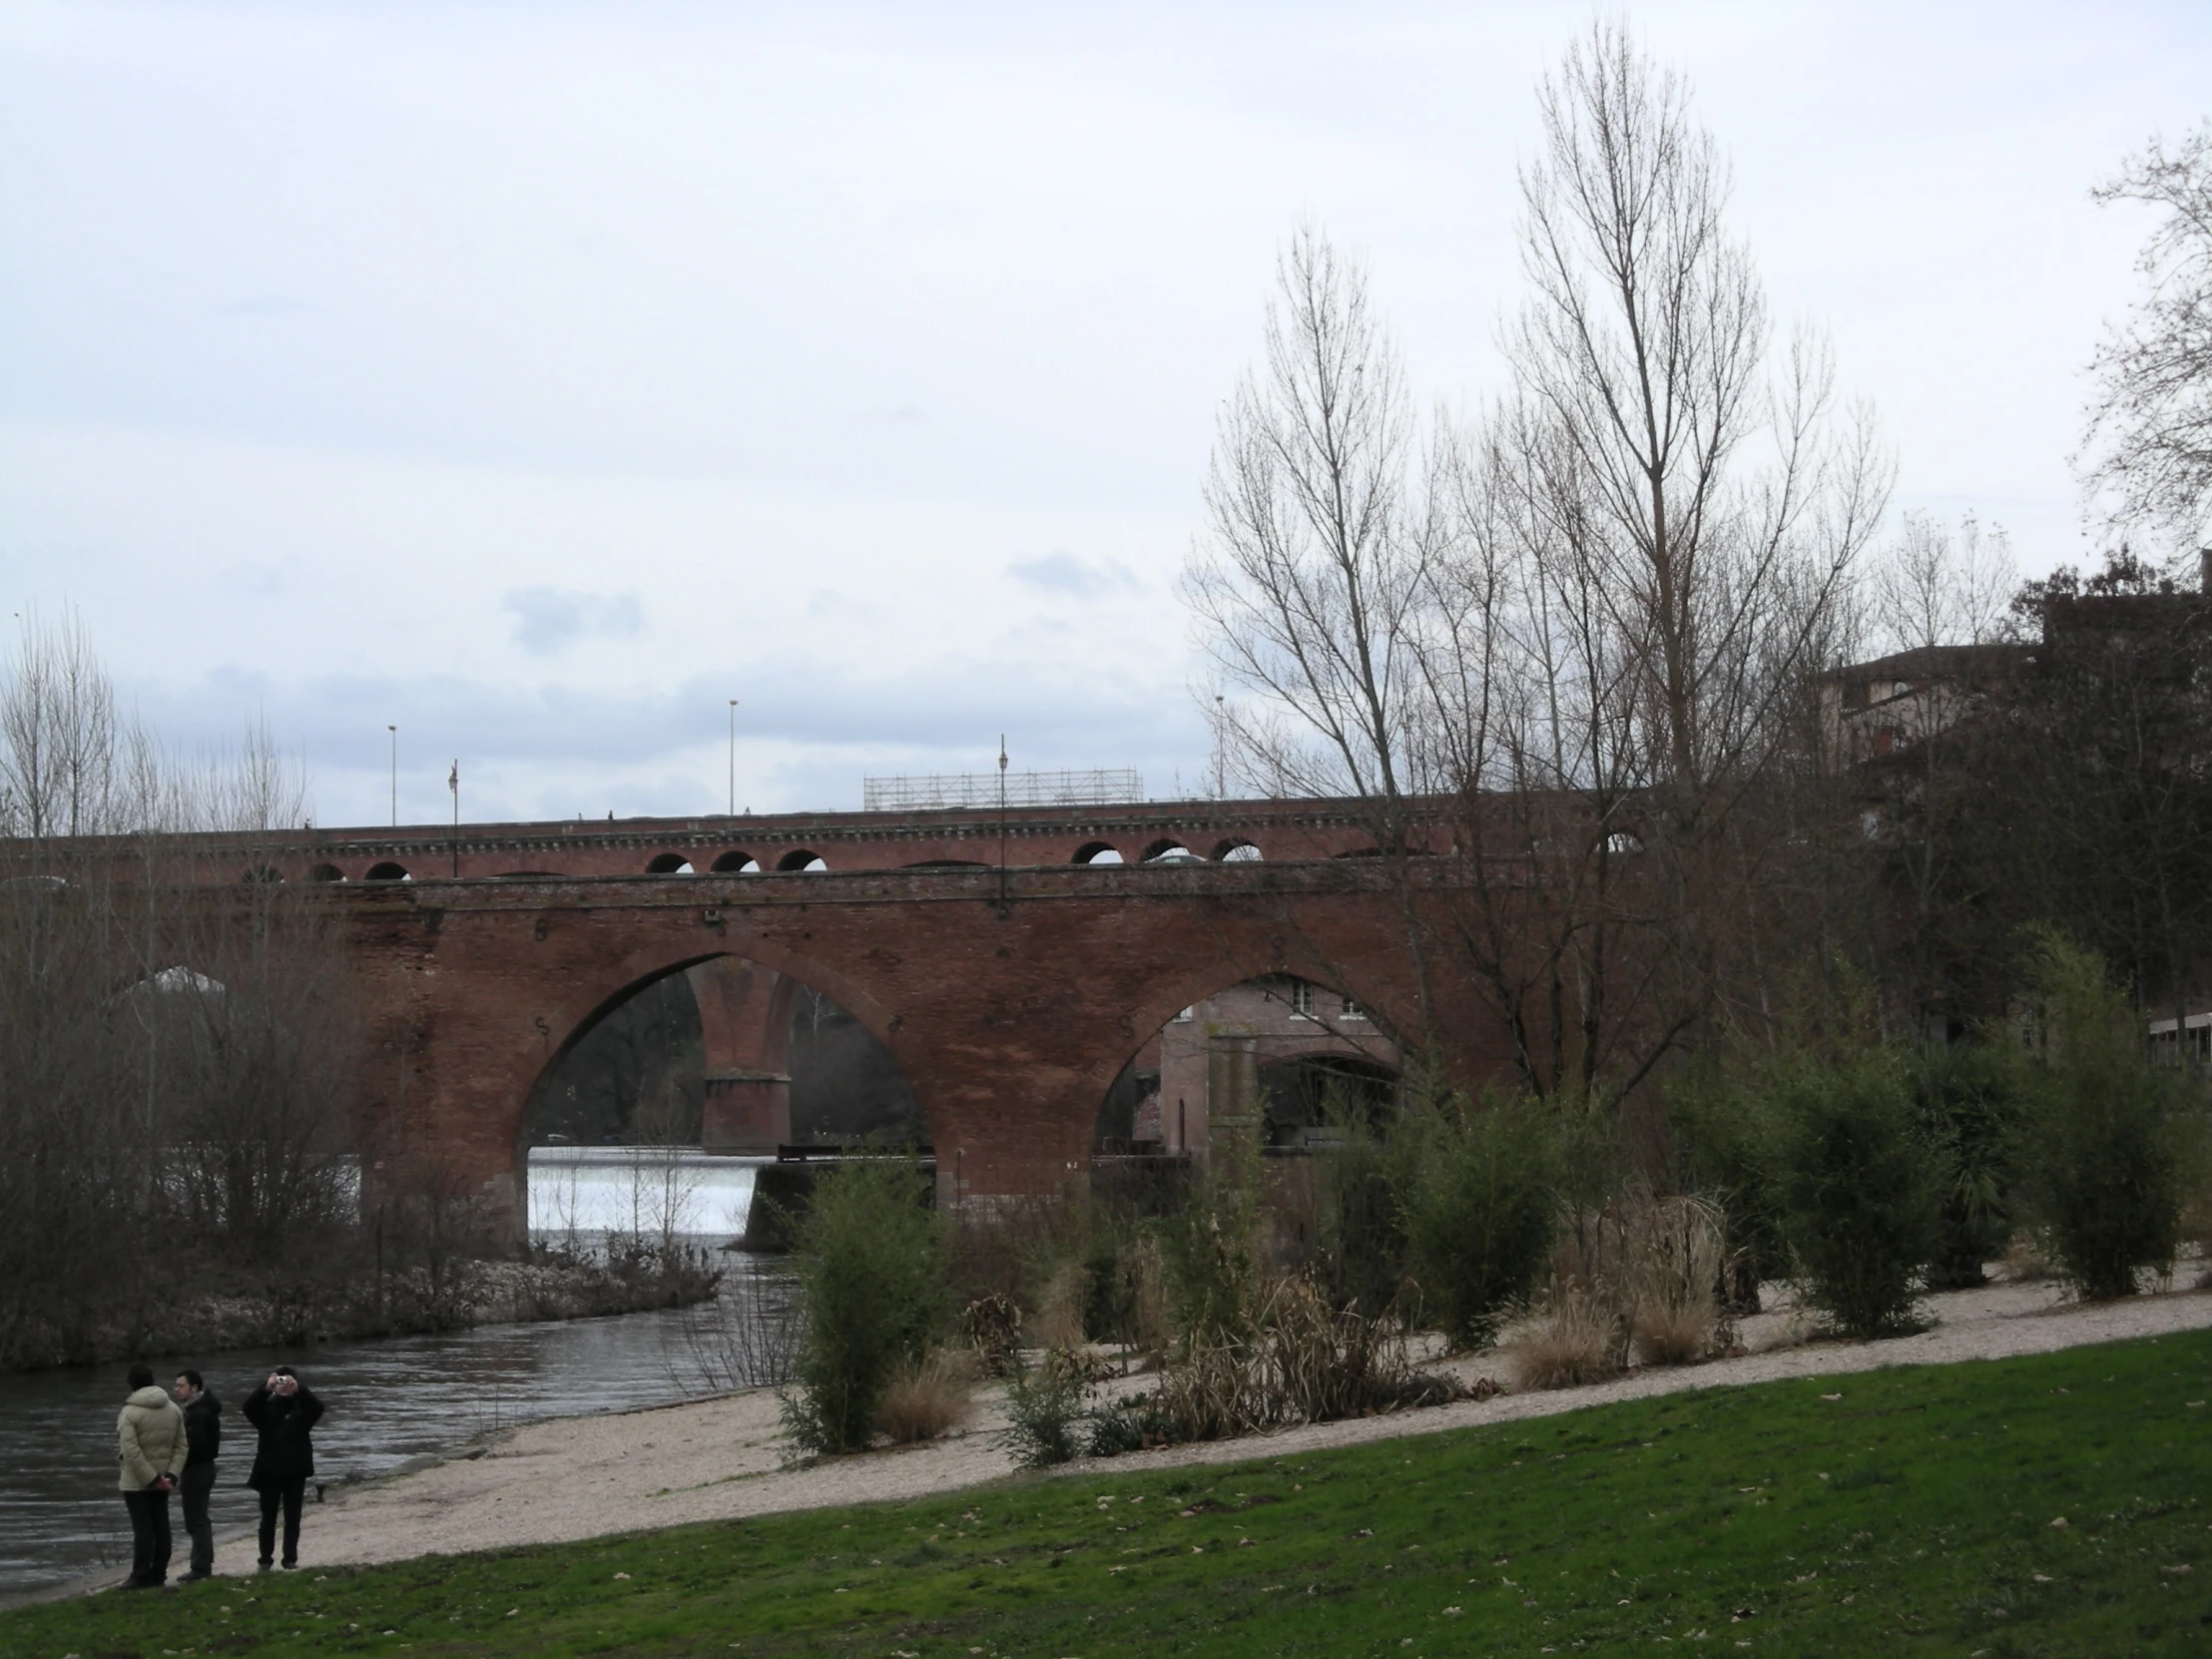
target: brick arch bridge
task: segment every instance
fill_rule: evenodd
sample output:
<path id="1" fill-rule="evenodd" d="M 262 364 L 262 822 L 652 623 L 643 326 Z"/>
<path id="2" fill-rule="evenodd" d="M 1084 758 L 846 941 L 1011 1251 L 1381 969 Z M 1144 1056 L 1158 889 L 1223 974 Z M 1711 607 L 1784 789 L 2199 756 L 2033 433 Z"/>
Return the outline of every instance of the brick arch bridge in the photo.
<path id="1" fill-rule="evenodd" d="M 1401 914 L 1357 808 L 1342 802 L 1269 802 L 1024 810 L 996 813 L 866 814 L 290 832 L 281 840 L 197 836 L 193 863 L 207 881 L 249 876 L 312 883 L 344 918 L 374 1036 L 365 1092 L 387 1147 L 428 1154 L 523 1225 L 529 1102 L 560 1059 L 602 1013 L 651 980 L 683 972 L 698 1000 L 708 1049 L 709 1139 L 728 1150 L 775 1144 L 793 991 L 801 983 L 831 996 L 880 1039 L 902 1070 L 929 1122 L 945 1200 L 1063 1192 L 1087 1167 L 1098 1109 L 1117 1072 L 1178 1012 L 1236 983 L 1293 974 L 1353 995 L 1382 1029 L 1413 1030 L 1418 1006 Z M 1502 1068 L 1508 1054 L 1494 1016 L 1472 1006 L 1437 1009 L 1457 1066 L 1477 1075 Z M 819 855 L 829 869 L 802 873 L 793 854 Z M 1119 865 L 1088 858 L 1103 844 L 1121 854 Z M 377 865 L 404 867 L 406 877 L 368 878 Z M 726 867 L 740 848 L 759 868 Z M 1142 862 L 1163 846 L 1186 854 Z"/>

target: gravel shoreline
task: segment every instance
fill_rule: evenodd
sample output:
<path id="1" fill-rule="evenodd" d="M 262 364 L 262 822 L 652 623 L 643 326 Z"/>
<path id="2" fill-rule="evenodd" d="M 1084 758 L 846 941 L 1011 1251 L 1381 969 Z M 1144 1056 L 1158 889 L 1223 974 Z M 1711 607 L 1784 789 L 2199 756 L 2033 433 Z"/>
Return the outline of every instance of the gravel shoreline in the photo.
<path id="1" fill-rule="evenodd" d="M 1014 1466 L 993 1439 L 1002 1419 L 987 1395 L 966 1431 L 936 1443 L 789 1467 L 773 1393 L 753 1391 L 625 1414 L 555 1419 L 527 1426 L 424 1470 L 331 1494 L 331 1501 L 306 1509 L 301 1556 L 308 1569 L 593 1537 L 693 1522 L 941 1494 L 1004 1477 Z M 1744 1322 L 1745 1355 L 1688 1368 L 1649 1369 L 1580 1388 L 1531 1392 L 1068 1464 L 1055 1475 L 1105 1481 L 1140 1470 L 1268 1457 L 1559 1413 L 1617 1400 L 1799 1377 L 1845 1376 L 1891 1366 L 1971 1362 L 2212 1327 L 2212 1294 L 2180 1289 L 2095 1307 L 2068 1302 L 2050 1283 L 2004 1284 L 1928 1298 L 1938 1324 L 1919 1335 L 1862 1344 L 1802 1343 L 1803 1321 L 1787 1310 Z M 253 1539 L 241 1536 L 219 1544 L 217 1572 L 247 1574 L 255 1567 Z M 1447 1364 L 1468 1381 L 1495 1369 L 1494 1356 L 1471 1356 Z"/>

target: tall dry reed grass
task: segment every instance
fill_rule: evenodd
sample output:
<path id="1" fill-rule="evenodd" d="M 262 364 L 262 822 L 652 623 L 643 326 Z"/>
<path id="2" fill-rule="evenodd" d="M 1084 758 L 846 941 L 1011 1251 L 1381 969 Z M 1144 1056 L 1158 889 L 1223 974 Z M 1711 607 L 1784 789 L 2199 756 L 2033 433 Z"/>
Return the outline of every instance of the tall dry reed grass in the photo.
<path id="1" fill-rule="evenodd" d="M 974 1412 L 973 1395 L 982 1368 L 976 1355 L 968 1349 L 939 1348 L 931 1350 L 919 1363 L 902 1369 L 888 1383 L 876 1412 L 875 1427 L 895 1445 L 939 1438 L 967 1422 Z"/>

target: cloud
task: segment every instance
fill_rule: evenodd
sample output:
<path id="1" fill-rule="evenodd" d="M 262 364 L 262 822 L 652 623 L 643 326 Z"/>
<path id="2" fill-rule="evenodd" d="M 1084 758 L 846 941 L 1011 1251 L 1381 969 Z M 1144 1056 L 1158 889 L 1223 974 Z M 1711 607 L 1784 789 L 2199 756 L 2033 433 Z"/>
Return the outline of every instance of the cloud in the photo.
<path id="1" fill-rule="evenodd" d="M 615 638 L 634 636 L 642 630 L 642 607 L 635 594 L 601 595 L 548 587 L 509 590 L 503 598 L 501 608 L 516 618 L 515 641 L 523 650 L 534 655 L 550 655 L 582 637 Z"/>
<path id="2" fill-rule="evenodd" d="M 1135 590 L 1139 585 L 1136 575 L 1124 564 L 1115 558 L 1090 562 L 1064 550 L 1055 550 L 1048 555 L 1015 562 L 1007 568 L 1015 579 L 1038 588 L 1085 598 L 1118 589 Z"/>

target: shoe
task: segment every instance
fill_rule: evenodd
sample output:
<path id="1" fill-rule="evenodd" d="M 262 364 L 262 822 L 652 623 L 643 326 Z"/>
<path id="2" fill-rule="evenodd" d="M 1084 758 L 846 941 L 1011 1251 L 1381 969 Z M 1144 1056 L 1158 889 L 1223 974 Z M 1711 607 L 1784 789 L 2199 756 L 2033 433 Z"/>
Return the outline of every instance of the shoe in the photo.
<path id="1" fill-rule="evenodd" d="M 179 1583 L 185 1583 L 201 1581 L 213 1577 L 212 1570 L 192 1570 L 180 1575 Z"/>
<path id="2" fill-rule="evenodd" d="M 257 1570 L 261 1572 L 267 1572 L 273 1569 L 274 1563 L 273 1559 L 265 1557 L 259 1559 Z"/>
<path id="3" fill-rule="evenodd" d="M 296 1559 L 281 1561 L 281 1566 L 283 1570 L 296 1570 L 298 1564 Z"/>

